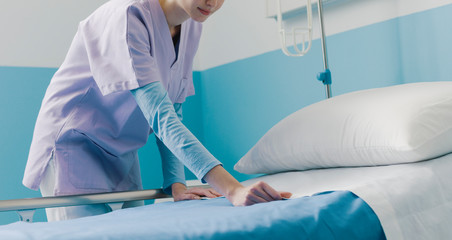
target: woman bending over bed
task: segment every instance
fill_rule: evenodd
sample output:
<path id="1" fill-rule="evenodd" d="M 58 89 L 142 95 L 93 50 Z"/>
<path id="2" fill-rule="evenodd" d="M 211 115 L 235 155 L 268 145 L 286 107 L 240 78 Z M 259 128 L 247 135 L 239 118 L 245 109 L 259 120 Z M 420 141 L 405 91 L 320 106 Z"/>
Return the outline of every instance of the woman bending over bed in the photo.
<path id="1" fill-rule="evenodd" d="M 164 179 L 163 190 L 173 195 L 176 201 L 224 195 L 234 206 L 243 206 L 290 197 L 290 193 L 277 191 L 265 183 L 260 182 L 248 187 L 243 186 L 223 168 L 221 164 L 195 137 L 182 123 L 182 104 L 188 96 L 193 95 L 192 69 L 193 59 L 198 47 L 203 22 L 221 7 L 225 0 L 111 0 L 102 6 L 80 23 L 72 44 L 63 63 L 50 82 L 39 113 L 23 181 L 24 185 L 35 190 L 40 189 L 44 196 L 66 195 L 87 193 L 125 191 L 142 189 L 137 151 L 148 141 L 148 135 L 154 131 L 161 156 Z M 110 210 L 103 204 L 95 205 L 47 209 L 48 221 L 69 219 L 105 213 Z M 185 186 L 184 165 L 188 167 L 199 179 L 210 184 L 214 189 L 189 189 Z M 124 207 L 138 206 L 142 202 L 127 202 Z"/>

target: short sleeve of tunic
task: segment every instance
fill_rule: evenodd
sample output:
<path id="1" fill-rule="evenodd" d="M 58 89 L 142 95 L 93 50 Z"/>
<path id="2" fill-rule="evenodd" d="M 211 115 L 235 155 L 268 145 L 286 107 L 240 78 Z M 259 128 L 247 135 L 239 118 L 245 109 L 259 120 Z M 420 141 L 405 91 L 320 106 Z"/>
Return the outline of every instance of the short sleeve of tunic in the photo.
<path id="1" fill-rule="evenodd" d="M 165 16 L 157 0 L 137 1 L 124 1 L 112 0 L 98 9 L 90 16 L 80 23 L 80 29 L 89 60 L 89 65 L 95 81 L 104 96 L 114 92 L 136 89 L 152 82 L 161 81 L 165 87 L 171 84 L 181 86 L 173 81 L 174 77 L 168 76 L 175 58 L 168 49 L 173 48 L 170 35 L 164 31 L 169 31 Z M 180 79 L 191 73 L 192 60 L 196 51 L 201 29 L 191 33 L 192 37 L 184 40 L 195 43 L 191 48 L 189 60 L 185 61 L 185 65 L 178 68 L 179 72 L 186 72 L 180 74 Z M 193 83 L 190 75 L 190 82 L 178 91 L 187 93 L 184 95 L 193 95 Z"/>

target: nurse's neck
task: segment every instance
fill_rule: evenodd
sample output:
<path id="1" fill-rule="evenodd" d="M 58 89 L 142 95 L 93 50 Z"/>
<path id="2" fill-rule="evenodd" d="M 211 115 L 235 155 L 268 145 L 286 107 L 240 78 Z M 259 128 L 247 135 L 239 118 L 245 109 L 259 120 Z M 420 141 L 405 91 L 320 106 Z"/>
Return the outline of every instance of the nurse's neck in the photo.
<path id="1" fill-rule="evenodd" d="M 177 2 L 178 1 L 170 0 L 159 0 L 160 5 L 165 15 L 172 38 L 173 37 L 177 35 L 179 33 L 180 29 L 180 25 L 190 17 L 185 11 Z"/>

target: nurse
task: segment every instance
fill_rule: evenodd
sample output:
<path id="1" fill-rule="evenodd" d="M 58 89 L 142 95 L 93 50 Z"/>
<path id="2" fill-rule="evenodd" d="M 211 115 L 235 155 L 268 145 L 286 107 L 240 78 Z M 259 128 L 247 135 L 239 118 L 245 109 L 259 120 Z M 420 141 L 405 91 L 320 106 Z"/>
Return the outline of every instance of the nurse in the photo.
<path id="1" fill-rule="evenodd" d="M 63 64 L 54 75 L 46 92 L 37 120 L 23 181 L 24 185 L 35 190 L 40 189 L 43 196 L 70 195 L 75 194 L 137 190 L 142 188 L 137 151 L 148 141 L 148 135 L 154 131 L 161 156 L 164 179 L 163 190 L 173 195 L 176 201 L 223 195 L 235 206 L 244 206 L 289 197 L 291 193 L 279 192 L 262 181 L 246 188 L 233 178 L 181 122 L 182 114 L 182 104 L 187 97 L 194 94 L 192 75 L 193 58 L 197 50 L 203 22 L 221 7 L 225 0 L 111 0 L 99 8 L 80 24 Z M 104 204 L 95 205 L 47 209 L 48 221 L 69 219 L 100 214 L 110 211 Z M 199 179 L 210 184 L 213 189 L 186 189 L 183 165 L 188 167 Z M 141 202 L 127 202 L 123 207 L 130 207 L 142 204 Z"/>

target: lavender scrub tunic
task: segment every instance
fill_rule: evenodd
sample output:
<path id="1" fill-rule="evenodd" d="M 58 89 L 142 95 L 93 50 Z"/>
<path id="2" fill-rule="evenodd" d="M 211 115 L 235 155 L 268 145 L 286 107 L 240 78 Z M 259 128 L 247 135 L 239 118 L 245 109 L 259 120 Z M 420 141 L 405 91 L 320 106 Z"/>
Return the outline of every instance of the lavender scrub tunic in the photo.
<path id="1" fill-rule="evenodd" d="M 160 81 L 166 90 L 172 103 L 183 103 L 186 97 L 195 94 L 192 79 L 192 69 L 193 59 L 198 47 L 202 25 L 190 19 L 182 23 L 179 46 L 179 55 L 176 54 L 164 13 L 157 0 L 112 0 L 102 6 L 80 23 L 78 29 L 65 60 L 50 82 L 38 116 L 23 180 L 23 184 L 31 189 L 38 189 L 43 175 L 50 159 L 54 159 L 56 180 L 55 194 L 59 195 L 111 191 L 122 191 L 142 188 L 137 150 L 145 144 L 152 130 L 129 90 L 139 88 L 153 82 Z"/>

